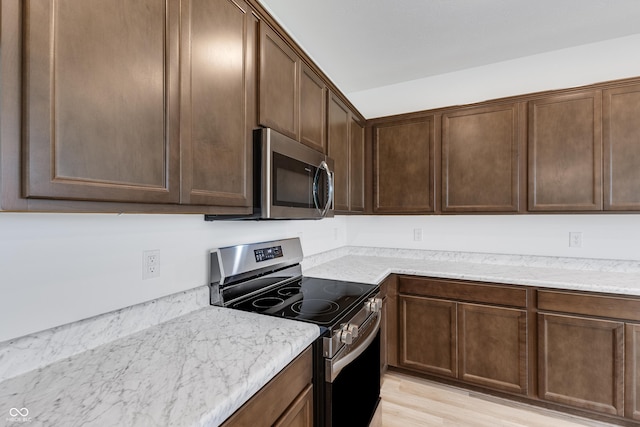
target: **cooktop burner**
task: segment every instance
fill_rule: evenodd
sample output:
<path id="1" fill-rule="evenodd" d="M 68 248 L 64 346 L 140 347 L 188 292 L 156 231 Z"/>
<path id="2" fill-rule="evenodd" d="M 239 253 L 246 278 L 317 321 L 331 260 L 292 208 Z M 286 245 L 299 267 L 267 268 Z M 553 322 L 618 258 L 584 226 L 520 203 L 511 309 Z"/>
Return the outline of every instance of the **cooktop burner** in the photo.
<path id="1" fill-rule="evenodd" d="M 291 310 L 298 314 L 307 315 L 319 315 L 333 313 L 339 310 L 339 305 L 334 302 L 326 300 L 312 299 L 307 299 L 295 303 L 291 305 Z"/>
<path id="2" fill-rule="evenodd" d="M 325 326 L 331 325 L 337 321 L 360 301 L 364 301 L 369 295 L 377 289 L 377 285 L 303 277 L 231 304 L 231 308 L 271 315 L 310 322 Z"/>
<path id="3" fill-rule="evenodd" d="M 272 307 L 283 303 L 284 299 L 276 297 L 264 297 L 254 300 L 252 303 L 253 306 L 258 309 L 264 309 Z"/>

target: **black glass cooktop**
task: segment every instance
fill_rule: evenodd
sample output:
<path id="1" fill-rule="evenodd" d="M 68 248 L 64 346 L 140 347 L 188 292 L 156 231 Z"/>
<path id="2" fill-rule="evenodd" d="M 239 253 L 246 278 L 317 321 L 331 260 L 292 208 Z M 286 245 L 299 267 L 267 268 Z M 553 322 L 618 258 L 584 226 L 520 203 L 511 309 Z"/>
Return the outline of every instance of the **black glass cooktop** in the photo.
<path id="1" fill-rule="evenodd" d="M 377 285 L 304 277 L 229 305 L 232 308 L 291 319 L 306 321 L 326 326 L 331 325 L 377 290 Z"/>

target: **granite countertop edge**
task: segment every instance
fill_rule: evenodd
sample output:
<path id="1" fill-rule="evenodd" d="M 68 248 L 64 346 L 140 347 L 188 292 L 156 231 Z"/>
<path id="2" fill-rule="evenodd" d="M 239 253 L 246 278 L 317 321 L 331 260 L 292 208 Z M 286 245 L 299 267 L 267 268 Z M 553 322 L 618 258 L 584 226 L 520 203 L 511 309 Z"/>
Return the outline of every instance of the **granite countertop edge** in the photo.
<path id="1" fill-rule="evenodd" d="M 14 408 L 21 410 L 28 409 L 29 425 L 50 425 L 143 426 L 152 425 L 217 426 L 221 424 L 318 338 L 320 331 L 317 325 L 218 307 L 206 307 L 43 367 L 0 382 L 0 410 L 7 414 Z"/>
<path id="2" fill-rule="evenodd" d="M 445 260 L 353 254 L 344 254 L 343 256 L 320 263 L 303 270 L 306 276 L 345 281 L 379 284 L 392 274 L 442 278 L 527 286 L 565 290 L 571 290 L 634 296 L 640 296 L 640 271 L 605 271 L 596 269 L 597 259 L 590 266 L 577 268 L 539 265 L 510 265 L 487 262 L 470 262 L 466 260 Z"/>

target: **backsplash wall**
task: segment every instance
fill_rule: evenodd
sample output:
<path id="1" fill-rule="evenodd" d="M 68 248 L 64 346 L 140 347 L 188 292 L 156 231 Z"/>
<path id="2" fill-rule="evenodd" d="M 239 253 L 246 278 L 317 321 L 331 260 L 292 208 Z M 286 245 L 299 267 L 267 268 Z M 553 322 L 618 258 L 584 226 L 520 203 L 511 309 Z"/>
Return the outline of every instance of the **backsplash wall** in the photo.
<path id="1" fill-rule="evenodd" d="M 0 213 L 0 342 L 207 284 L 209 250 L 227 245 L 296 236 L 301 237 L 305 255 L 312 255 L 348 245 L 416 249 L 592 258 L 637 260 L 640 253 L 640 215 L 523 215 L 389 216 L 348 216 L 318 221 L 228 222 L 205 222 L 201 215 L 26 214 Z M 142 251 L 160 249 L 160 278 L 142 280 Z M 582 248 L 569 248 L 569 231 L 582 232 Z M 422 229 L 423 241 L 413 241 L 415 228 Z"/>
<path id="2" fill-rule="evenodd" d="M 347 244 L 354 246 L 371 246 L 393 248 L 531 255 L 584 258 L 640 260 L 640 214 L 618 215 L 595 215 L 446 215 L 424 216 L 356 216 L 347 218 Z M 569 232 L 582 232 L 582 247 L 569 247 Z M 414 240 L 414 229 L 422 230 L 422 241 Z"/>
<path id="3" fill-rule="evenodd" d="M 318 221 L 281 221 L 205 222 L 202 215 L 149 215 L 0 213 L 0 342 L 28 334 L 208 284 L 208 254 L 211 249 L 236 244 L 289 237 L 301 237 L 304 255 L 310 255 L 346 245 L 346 218 L 340 217 Z M 142 280 L 142 252 L 146 250 L 160 250 L 160 278 Z"/>

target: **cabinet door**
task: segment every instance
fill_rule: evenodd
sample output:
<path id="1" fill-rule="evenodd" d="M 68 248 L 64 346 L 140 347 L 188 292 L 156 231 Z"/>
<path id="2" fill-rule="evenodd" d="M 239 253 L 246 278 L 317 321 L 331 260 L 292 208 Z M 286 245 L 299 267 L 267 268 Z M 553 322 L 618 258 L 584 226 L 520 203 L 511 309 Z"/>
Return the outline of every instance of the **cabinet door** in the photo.
<path id="1" fill-rule="evenodd" d="M 301 61 L 295 53 L 278 34 L 273 31 L 266 23 L 260 22 L 260 40 L 259 121 L 261 125 L 272 128 L 294 139 L 299 140 L 299 70 Z"/>
<path id="2" fill-rule="evenodd" d="M 539 396 L 543 399 L 603 413 L 623 416 L 623 368 L 624 323 L 560 315 L 538 314 L 538 330 Z"/>
<path id="3" fill-rule="evenodd" d="M 334 209 L 338 211 L 349 211 L 349 170 L 350 166 L 349 157 L 349 126 L 350 114 L 348 109 L 340 99 L 330 93 L 328 114 L 329 126 L 329 139 L 328 143 L 329 147 L 328 154 L 334 161 Z"/>
<path id="4" fill-rule="evenodd" d="M 313 388 L 310 384 L 296 399 L 282 416 L 274 425 L 274 427 L 313 427 Z"/>
<path id="5" fill-rule="evenodd" d="M 324 153 L 326 152 L 326 108 L 327 88 L 323 80 L 312 70 L 306 64 L 302 64 L 300 84 L 300 141 L 310 147 Z"/>
<path id="6" fill-rule="evenodd" d="M 350 192 L 350 212 L 363 212 L 365 208 L 365 149 L 364 128 L 352 115 L 350 123 L 350 163 L 349 170 Z"/>
<path id="7" fill-rule="evenodd" d="M 529 211 L 585 211 L 602 209 L 602 152 L 601 117 L 601 93 L 596 91 L 576 94 L 560 95 L 531 101 L 529 105 L 529 184 Z"/>
<path id="8" fill-rule="evenodd" d="M 457 377 L 456 334 L 456 302 L 403 295 L 399 295 L 400 341 L 399 366 L 450 377 Z"/>
<path id="9" fill-rule="evenodd" d="M 627 324 L 625 332 L 625 417 L 640 421 L 640 324 Z"/>
<path id="10" fill-rule="evenodd" d="M 499 390 L 517 393 L 526 394 L 528 369 L 527 356 L 527 338 L 526 311 L 514 309 L 470 304 L 458 304 L 458 324 L 459 378 L 465 381 L 490 387 Z"/>
<path id="11" fill-rule="evenodd" d="M 433 190 L 434 170 L 433 166 L 434 130 L 433 115 L 413 120 L 380 124 L 374 127 L 374 202 L 373 211 L 381 213 L 422 213 L 434 211 L 434 201 Z"/>
<path id="12" fill-rule="evenodd" d="M 178 203 L 180 195 L 178 74 L 179 5 L 177 1 L 153 0 L 125 1 L 106 0 L 48 1 L 29 0 L 25 2 L 25 72 L 24 76 L 25 148 L 26 157 L 24 195 L 28 197 L 79 200 L 116 201 L 158 203 Z"/>
<path id="13" fill-rule="evenodd" d="M 388 344 L 388 329 L 389 325 L 388 310 L 388 300 L 385 295 L 385 297 L 383 297 L 382 306 L 380 314 L 381 318 L 380 329 L 380 372 L 381 376 L 385 373 L 388 368 L 388 356 L 387 356 L 389 347 Z"/>
<path id="14" fill-rule="evenodd" d="M 517 211 L 519 207 L 520 143 L 520 124 L 518 104 L 494 106 L 468 109 L 442 114 L 442 210 L 446 212 L 477 211 L 495 212 L 504 211 Z"/>
<path id="15" fill-rule="evenodd" d="M 640 210 L 640 149 L 640 84 L 603 91 L 603 126 L 604 148 L 604 206 L 606 210 Z"/>
<path id="16" fill-rule="evenodd" d="M 255 70 L 257 22 L 244 0 L 192 0 L 182 5 L 182 88 L 181 127 L 183 179 L 182 186 L 182 203 L 210 205 L 251 207 L 252 202 L 252 130 L 256 121 L 255 100 Z"/>

